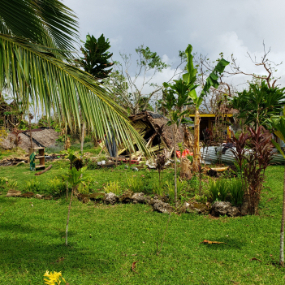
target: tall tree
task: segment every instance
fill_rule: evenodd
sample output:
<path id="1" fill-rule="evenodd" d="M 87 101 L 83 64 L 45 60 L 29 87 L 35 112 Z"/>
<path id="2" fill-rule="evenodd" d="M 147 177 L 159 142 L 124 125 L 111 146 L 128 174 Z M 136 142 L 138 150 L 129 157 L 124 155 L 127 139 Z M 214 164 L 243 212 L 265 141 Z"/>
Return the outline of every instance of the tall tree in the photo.
<path id="1" fill-rule="evenodd" d="M 134 75 L 131 71 L 131 55 L 120 54 L 124 64 L 116 63 L 116 69 L 107 81 L 105 86 L 108 86 L 114 95 L 114 99 L 122 106 L 132 114 L 136 114 L 142 110 L 146 110 L 151 104 L 151 100 L 162 91 L 163 87 L 162 85 L 158 85 L 154 80 L 156 74 L 161 72 L 168 67 L 168 66 L 156 52 L 152 52 L 149 47 L 145 47 L 142 45 L 135 50 L 138 57 L 136 71 Z M 168 82 L 170 82 L 178 73 L 178 68 L 183 62 L 183 58 L 181 54 L 181 62 L 177 67 Z M 151 87 L 152 91 L 149 91 Z"/>
<path id="2" fill-rule="evenodd" d="M 61 119 L 67 122 L 71 126 L 80 126 L 80 113 L 83 114 L 90 129 L 99 138 L 104 138 L 105 133 L 109 133 L 112 125 L 117 142 L 123 143 L 129 148 L 133 149 L 133 139 L 137 141 L 140 148 L 145 148 L 142 140 L 129 122 L 123 109 L 115 103 L 105 89 L 99 86 L 91 75 L 67 63 L 72 57 L 71 51 L 75 47 L 73 38 L 78 36 L 78 26 L 76 18 L 70 9 L 57 0 L 2 0 L 0 6 L 0 91 L 6 88 L 11 90 L 14 97 L 22 102 L 27 111 L 31 103 L 39 107 L 50 117 L 52 111 Z"/>
<path id="3" fill-rule="evenodd" d="M 86 35 L 86 41 L 81 49 L 80 49 L 83 54 L 81 58 L 76 60 L 79 64 L 84 70 L 92 75 L 97 80 L 101 80 L 109 76 L 112 70 L 111 66 L 115 63 L 109 61 L 113 54 L 108 51 L 111 46 L 108 38 L 105 38 L 103 34 L 97 39 L 92 35 Z"/>

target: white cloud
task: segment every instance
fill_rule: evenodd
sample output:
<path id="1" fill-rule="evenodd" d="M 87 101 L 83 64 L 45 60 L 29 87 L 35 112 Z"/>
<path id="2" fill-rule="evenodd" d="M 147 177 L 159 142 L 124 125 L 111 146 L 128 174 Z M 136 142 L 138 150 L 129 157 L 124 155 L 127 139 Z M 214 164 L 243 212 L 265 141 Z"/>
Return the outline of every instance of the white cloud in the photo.
<path id="1" fill-rule="evenodd" d="M 102 1 L 86 0 L 65 0 L 64 3 L 75 11 L 79 18 L 81 37 L 84 39 L 87 32 L 99 37 L 103 32 L 106 37 L 110 38 L 112 46 L 110 51 L 114 53 L 114 60 L 120 60 L 119 51 L 128 54 L 135 54 L 135 48 L 142 44 L 149 46 L 151 50 L 155 51 L 171 64 L 173 70 L 179 61 L 177 56 L 179 50 L 184 50 L 190 42 L 193 47 L 193 51 L 207 55 L 214 60 L 218 57 L 220 52 L 224 52 L 225 57 L 229 59 L 233 52 L 241 67 L 246 72 L 256 72 L 263 73 L 263 69 L 255 66 L 247 56 L 247 51 L 259 59 L 263 54 L 263 39 L 267 46 L 272 48 L 269 58 L 277 63 L 285 59 L 285 39 L 282 35 L 282 28 L 285 24 L 284 10 L 285 4 L 283 0 L 266 1 L 254 0 L 241 0 L 237 1 L 219 0 L 214 1 L 210 0 L 195 1 L 183 0 L 158 0 L 152 1 L 106 0 Z M 157 80 L 162 81 L 167 78 L 171 69 L 156 76 Z M 282 68 L 279 68 L 278 75 L 285 77 Z M 239 82 L 245 80 L 237 76 Z M 282 78 L 281 83 L 285 83 Z"/>

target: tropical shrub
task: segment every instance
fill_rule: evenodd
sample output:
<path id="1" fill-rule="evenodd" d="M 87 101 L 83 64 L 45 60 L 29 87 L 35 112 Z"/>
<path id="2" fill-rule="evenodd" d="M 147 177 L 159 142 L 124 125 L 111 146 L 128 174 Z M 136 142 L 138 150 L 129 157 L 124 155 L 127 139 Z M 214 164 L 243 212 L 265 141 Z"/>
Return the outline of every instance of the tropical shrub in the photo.
<path id="1" fill-rule="evenodd" d="M 45 189 L 44 193 L 45 192 L 54 196 L 58 196 L 63 194 L 66 189 L 66 184 L 62 179 L 58 177 L 54 177 L 54 178 L 49 180 L 48 185 Z"/>
<path id="2" fill-rule="evenodd" d="M 81 182 L 81 184 L 79 184 L 78 188 L 78 192 L 82 194 L 89 194 L 90 192 L 91 182 L 92 184 L 93 180 L 91 177 L 88 177 L 86 180 Z"/>
<path id="3" fill-rule="evenodd" d="M 213 180 L 210 182 L 210 186 L 209 189 L 212 201 L 226 201 L 228 193 L 228 180 L 226 179 L 221 179 L 217 180 Z"/>
<path id="4" fill-rule="evenodd" d="M 258 210 L 258 206 L 262 189 L 262 185 L 265 177 L 265 171 L 268 166 L 273 155 L 272 148 L 273 150 L 273 146 L 271 142 L 271 133 L 263 128 L 265 127 L 260 126 L 255 130 L 249 127 L 248 128 L 248 134 L 242 133 L 239 138 L 233 137 L 232 140 L 236 147 L 236 149 L 232 151 L 235 157 L 239 169 L 243 169 L 243 172 L 241 172 L 241 177 L 244 189 L 245 189 L 244 201 L 248 203 L 249 207 L 248 208 L 249 213 L 256 214 Z"/>
<path id="5" fill-rule="evenodd" d="M 127 178 L 127 183 L 128 189 L 133 191 L 134 192 L 138 192 L 142 191 L 143 185 L 144 184 L 142 179 L 143 178 L 139 177 L 133 175 L 128 177 Z"/>
<path id="6" fill-rule="evenodd" d="M 114 181 L 112 182 L 108 182 L 106 186 L 104 188 L 104 192 L 109 193 L 111 192 L 117 195 L 118 195 L 122 194 L 122 190 L 118 181 Z"/>
<path id="7" fill-rule="evenodd" d="M 36 180 L 38 179 L 35 178 L 33 179 L 32 179 L 28 181 L 26 181 L 26 188 L 27 192 L 31 192 L 35 193 L 40 192 L 40 182 Z"/>
<path id="8" fill-rule="evenodd" d="M 223 178 L 215 181 L 213 179 L 210 183 L 210 185 L 209 190 L 212 201 L 228 201 L 232 203 L 232 204 L 236 206 L 240 206 L 242 204 L 245 191 L 244 190 L 244 186 L 241 179 L 240 178 L 236 178 L 230 179 Z"/>
<path id="9" fill-rule="evenodd" d="M 243 201 L 243 197 L 245 192 L 244 186 L 241 179 L 239 178 L 234 178 L 236 179 L 232 179 L 229 181 L 228 190 L 229 195 L 230 193 L 231 199 L 231 203 L 236 206 L 241 206 Z"/>

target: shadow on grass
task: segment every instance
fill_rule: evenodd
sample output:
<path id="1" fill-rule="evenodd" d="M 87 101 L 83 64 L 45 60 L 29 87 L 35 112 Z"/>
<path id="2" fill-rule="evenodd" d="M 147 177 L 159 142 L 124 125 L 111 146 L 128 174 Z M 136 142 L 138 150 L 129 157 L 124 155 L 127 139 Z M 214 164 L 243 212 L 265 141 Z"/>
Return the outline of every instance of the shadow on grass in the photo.
<path id="1" fill-rule="evenodd" d="M 3 203 L 1 204 L 11 205 L 15 204 L 17 201 L 15 200 L 20 198 L 14 198 L 12 197 L 8 198 L 6 197 L 6 193 L 5 191 L 5 195 L 1 195 L 0 198 L 0 204 Z"/>
<path id="2" fill-rule="evenodd" d="M 218 242 L 224 242 L 220 244 L 214 244 L 216 243 L 211 244 L 207 244 L 207 243 L 200 245 L 206 246 L 208 249 L 213 250 L 228 250 L 229 248 L 234 249 L 238 249 L 238 250 L 242 249 L 243 245 L 244 247 L 245 245 L 241 240 L 228 238 L 220 238 L 219 237 Z"/>
<path id="3" fill-rule="evenodd" d="M 109 256 L 104 253 L 104 255 L 97 253 L 96 255 L 96 250 L 81 247 L 78 250 L 75 245 L 71 243 L 69 246 L 65 246 L 64 241 L 57 243 L 47 243 L 47 240 L 41 242 L 34 240 L 26 240 L 22 238 L 0 238 L 0 253 L 1 251 L 0 261 L 2 269 L 12 270 L 18 271 L 22 267 L 32 272 L 38 271 L 43 272 L 48 269 L 51 269 L 56 271 L 67 270 L 73 271 L 74 270 L 83 268 L 95 274 L 100 274 L 115 271 L 114 261 L 110 260 Z"/>

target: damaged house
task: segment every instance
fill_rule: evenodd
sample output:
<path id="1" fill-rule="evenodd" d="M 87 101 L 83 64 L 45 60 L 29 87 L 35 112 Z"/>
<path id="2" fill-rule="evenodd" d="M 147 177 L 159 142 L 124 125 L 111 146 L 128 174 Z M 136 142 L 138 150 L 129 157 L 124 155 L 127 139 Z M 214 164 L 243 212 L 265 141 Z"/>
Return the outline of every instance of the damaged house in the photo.
<path id="1" fill-rule="evenodd" d="M 167 126 L 168 119 L 162 115 L 149 111 L 145 111 L 138 114 L 129 116 L 129 119 L 132 121 L 133 125 L 138 132 L 144 139 L 150 152 L 157 153 L 165 149 L 167 151 L 172 153 L 174 148 L 174 137 L 173 126 Z M 193 140 L 193 136 L 189 132 L 186 127 L 181 126 L 178 130 L 176 139 L 177 145 L 176 147 L 178 151 L 178 143 L 183 143 L 183 148 L 187 148 L 192 151 Z M 128 151 L 125 149 L 119 149 L 118 155 L 128 155 Z"/>

